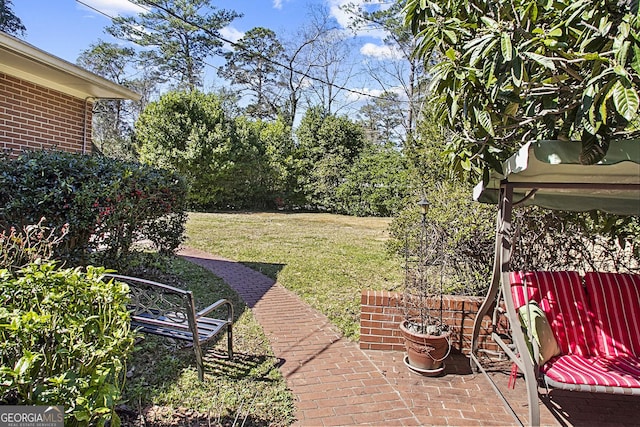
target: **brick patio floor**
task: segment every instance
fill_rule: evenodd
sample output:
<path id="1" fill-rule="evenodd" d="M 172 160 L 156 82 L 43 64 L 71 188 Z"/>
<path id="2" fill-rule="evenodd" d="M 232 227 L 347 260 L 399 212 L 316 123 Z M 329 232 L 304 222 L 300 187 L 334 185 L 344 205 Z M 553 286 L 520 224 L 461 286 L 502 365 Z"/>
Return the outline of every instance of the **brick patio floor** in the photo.
<path id="1" fill-rule="evenodd" d="M 471 371 L 468 358 L 461 354 L 453 354 L 446 361 L 445 375 L 434 378 L 424 377 L 411 372 L 403 364 L 403 352 L 361 351 L 358 344 L 345 339 L 326 317 L 303 302 L 295 295 L 269 278 L 236 262 L 185 247 L 180 254 L 186 259 L 208 269 L 236 290 L 253 312 L 271 343 L 275 356 L 284 361 L 280 368 L 292 393 L 297 397 L 296 426 L 406 425 L 411 426 L 431 426 L 516 425 L 516 421 L 506 410 L 486 378 Z M 640 426 L 640 397 L 555 391 L 539 400 L 542 425 L 607 426 Z M 513 391 L 506 388 L 510 366 L 506 363 L 491 363 L 490 373 L 526 425 L 528 413 L 524 380 L 519 378 Z"/>

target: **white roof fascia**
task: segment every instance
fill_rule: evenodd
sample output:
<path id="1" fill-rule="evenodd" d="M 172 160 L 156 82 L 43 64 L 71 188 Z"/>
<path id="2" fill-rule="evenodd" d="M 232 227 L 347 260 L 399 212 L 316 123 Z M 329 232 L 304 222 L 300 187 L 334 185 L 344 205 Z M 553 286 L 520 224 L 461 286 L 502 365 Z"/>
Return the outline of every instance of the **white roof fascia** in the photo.
<path id="1" fill-rule="evenodd" d="M 75 65 L 5 33 L 0 32 L 0 72 L 82 99 L 91 98 L 140 100 L 141 96 L 135 92 Z"/>

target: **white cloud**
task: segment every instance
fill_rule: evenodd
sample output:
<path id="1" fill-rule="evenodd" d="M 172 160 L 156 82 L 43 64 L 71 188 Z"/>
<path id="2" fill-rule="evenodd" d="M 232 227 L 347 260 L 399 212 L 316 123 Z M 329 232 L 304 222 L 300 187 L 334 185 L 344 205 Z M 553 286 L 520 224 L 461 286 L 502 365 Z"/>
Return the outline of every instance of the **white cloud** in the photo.
<path id="1" fill-rule="evenodd" d="M 338 22 L 343 28 L 347 28 L 350 24 L 352 20 L 352 16 L 340 7 L 350 3 L 361 5 L 365 0 L 328 0 L 328 4 L 330 13 Z"/>
<path id="2" fill-rule="evenodd" d="M 282 10 L 284 6 L 284 4 L 289 2 L 292 0 L 273 0 L 273 8 L 275 9 Z"/>
<path id="3" fill-rule="evenodd" d="M 225 39 L 231 42 L 235 43 L 243 37 L 245 33 L 231 26 L 226 26 L 219 30 L 220 35 Z M 225 42 L 224 48 L 230 50 L 233 48 L 229 44 Z"/>
<path id="4" fill-rule="evenodd" d="M 360 49 L 360 53 L 365 56 L 372 57 L 377 59 L 384 60 L 401 59 L 402 55 L 400 51 L 392 46 L 384 45 L 377 45 L 373 43 L 365 43 Z"/>
<path id="5" fill-rule="evenodd" d="M 224 38 L 233 42 L 237 42 L 239 40 L 243 37 L 244 37 L 245 33 L 231 26 L 227 26 L 219 30 L 220 33 Z"/>
<path id="6" fill-rule="evenodd" d="M 331 16 L 334 17 L 342 28 L 348 28 L 351 24 L 353 20 L 353 15 L 345 11 L 342 7 L 348 4 L 352 4 L 359 8 L 365 8 L 369 10 L 373 7 L 389 7 L 384 2 L 378 3 L 367 0 L 326 0 L 328 5 Z M 357 31 L 357 35 L 362 36 L 367 36 L 382 39 L 387 35 L 384 31 L 377 29 L 361 29 Z"/>
<path id="7" fill-rule="evenodd" d="M 146 12 L 145 9 L 127 0 L 83 0 L 87 5 L 111 16 L 136 14 Z M 83 7 L 85 6 L 81 5 L 79 6 Z"/>

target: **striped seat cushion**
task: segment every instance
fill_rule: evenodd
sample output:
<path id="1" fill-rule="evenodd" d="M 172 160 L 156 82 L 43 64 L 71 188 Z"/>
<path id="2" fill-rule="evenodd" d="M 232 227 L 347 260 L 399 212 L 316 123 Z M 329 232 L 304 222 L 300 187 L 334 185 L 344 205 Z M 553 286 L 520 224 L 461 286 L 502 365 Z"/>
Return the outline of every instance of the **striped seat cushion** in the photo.
<path id="1" fill-rule="evenodd" d="M 540 271 L 538 272 L 511 272 L 510 277 L 512 296 L 517 309 L 526 303 L 525 292 L 525 278 L 528 299 L 537 301 L 546 315 L 562 353 L 589 357 L 597 354 L 597 343 L 595 333 L 595 327 L 587 305 L 586 294 L 582 286 L 581 279 L 578 273 L 573 271 L 564 271 L 558 272 Z"/>
<path id="2" fill-rule="evenodd" d="M 565 355 L 551 359 L 541 369 L 546 382 L 551 386 L 560 388 L 584 391 L 603 392 L 625 394 L 640 394 L 640 365 L 637 358 L 629 357 L 612 358 L 596 357 L 589 358 L 577 355 Z"/>
<path id="3" fill-rule="evenodd" d="M 631 356 L 640 357 L 640 275 L 613 273 L 590 272 L 585 275 L 585 285 L 595 321 L 599 355 L 606 357 L 618 357 Z"/>

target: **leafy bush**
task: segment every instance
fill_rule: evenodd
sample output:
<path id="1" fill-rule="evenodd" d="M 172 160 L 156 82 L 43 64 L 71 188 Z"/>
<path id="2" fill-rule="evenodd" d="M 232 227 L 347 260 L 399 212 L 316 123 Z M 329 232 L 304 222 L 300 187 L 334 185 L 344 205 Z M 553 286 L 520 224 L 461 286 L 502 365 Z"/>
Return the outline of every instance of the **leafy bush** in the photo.
<path id="1" fill-rule="evenodd" d="M 133 242 L 142 237 L 150 239 L 162 252 L 170 252 L 180 245 L 186 219 L 185 208 L 186 185 L 183 179 L 173 173 L 134 163 L 101 157 L 58 152 L 39 151 L 25 153 L 15 159 L 5 159 L 0 165 L 0 229 L 8 233 L 12 226 L 19 229 L 28 224 L 36 224 L 44 216 L 44 227 L 59 228 L 68 223 L 68 231 L 63 244 L 56 249 L 55 257 L 73 257 L 86 261 L 86 254 L 92 250 L 95 254 L 94 262 L 110 261 L 115 262 L 126 257 Z"/>
<path id="2" fill-rule="evenodd" d="M 407 168 L 401 153 L 392 147 L 372 147 L 365 149 L 355 161 L 346 174 L 343 181 L 338 185 L 335 197 L 338 203 L 332 210 L 342 214 L 361 216 L 390 216 L 399 212 L 404 204 L 404 200 L 408 192 L 408 175 Z"/>
<path id="3" fill-rule="evenodd" d="M 33 263 L 14 274 L 6 269 L 0 269 L 0 281 L 3 291 L 0 300 L 0 404 L 25 405 L 64 405 L 66 414 L 65 425 L 104 425 L 106 420 L 113 417 L 117 424 L 117 417 L 113 410 L 120 397 L 125 370 L 125 362 L 133 345 L 133 333 L 130 329 L 130 319 L 126 308 L 128 288 L 122 283 L 101 281 L 105 269 L 88 267 L 84 273 L 79 269 L 57 269 L 53 262 Z"/>
<path id="4" fill-rule="evenodd" d="M 513 254 L 510 268 L 514 270 L 559 270 L 639 272 L 638 242 L 605 234 L 594 223 L 588 213 L 576 213 L 547 210 L 531 206 L 514 210 Z M 484 295 L 490 283 L 495 247 L 495 207 L 474 202 L 469 196 L 470 189 L 448 183 L 433 188 L 426 194 L 432 205 L 426 218 L 442 235 L 428 237 L 432 240 L 439 240 L 443 242 L 441 250 L 449 255 L 448 259 L 455 263 L 447 280 L 446 293 L 465 295 Z M 411 250 L 416 246 L 420 222 L 418 209 L 416 205 L 407 207 L 393 221 L 391 227 L 392 238 L 386 244 L 390 251 L 401 254 L 406 250 Z M 630 230 L 635 221 L 627 226 Z"/>
<path id="5" fill-rule="evenodd" d="M 199 209 L 224 209 L 230 207 L 235 208 L 237 203 L 243 203 L 246 199 L 246 193 L 255 184 L 254 175 L 261 175 L 263 166 L 261 160 L 265 151 L 255 144 L 255 134 L 249 127 L 245 128 L 246 134 L 238 138 L 235 123 L 225 112 L 220 98 L 213 94 L 205 94 L 198 91 L 182 92 L 174 91 L 163 95 L 159 100 L 148 105 L 137 120 L 135 137 L 138 145 L 141 161 L 174 171 L 186 177 L 189 184 L 188 200 L 190 205 Z"/>
<path id="6" fill-rule="evenodd" d="M 334 212 L 340 211 L 336 190 L 351 167 L 358 158 L 365 146 L 365 141 L 363 128 L 346 117 L 327 113 L 319 106 L 307 110 L 296 132 L 298 143 L 295 154 L 299 185 L 306 198 L 305 206 L 314 209 Z"/>
<path id="7" fill-rule="evenodd" d="M 606 271 L 627 272 L 640 272 L 640 261 L 637 228 L 633 234 L 633 227 L 638 225 L 638 217 L 619 217 L 611 214 L 604 225 L 596 222 L 604 217 L 593 212 L 579 213 L 547 210 L 532 206 L 521 209 L 514 210 L 515 241 L 512 265 L 513 269 L 535 270 L 543 267 L 549 270 Z M 606 233 L 613 225 L 616 230 L 615 234 Z M 622 230 L 628 230 L 633 235 L 622 235 Z"/>
<path id="8" fill-rule="evenodd" d="M 441 242 L 441 252 L 447 254 L 446 258 L 456 265 L 450 265 L 449 271 L 454 271 L 454 277 L 448 277 L 444 293 L 463 295 L 482 295 L 488 287 L 493 259 L 495 223 L 495 210 L 492 206 L 482 205 L 471 200 L 469 187 L 463 184 L 452 182 L 446 182 L 434 186 L 426 191 L 426 198 L 431 204 L 425 220 L 441 235 L 428 235 L 427 240 Z M 421 231 L 419 210 L 416 197 L 413 204 L 406 207 L 392 222 L 390 229 L 392 237 L 387 243 L 387 248 L 392 252 L 403 254 L 406 249 L 415 253 L 415 248 L 419 243 L 418 239 Z"/>

